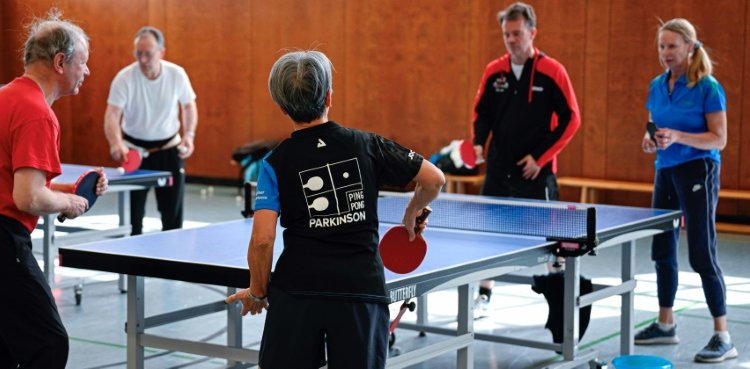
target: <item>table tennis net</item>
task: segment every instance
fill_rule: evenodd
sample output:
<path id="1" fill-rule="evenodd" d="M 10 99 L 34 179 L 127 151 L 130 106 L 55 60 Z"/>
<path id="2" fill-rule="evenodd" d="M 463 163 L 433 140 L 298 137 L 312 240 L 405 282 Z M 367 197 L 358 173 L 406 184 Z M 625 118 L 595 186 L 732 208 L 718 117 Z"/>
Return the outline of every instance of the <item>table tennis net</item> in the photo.
<path id="1" fill-rule="evenodd" d="M 429 205 L 433 211 L 429 218 L 429 227 L 435 227 L 460 230 L 543 237 L 552 240 L 586 243 L 595 243 L 596 237 L 595 208 L 583 206 L 529 201 L 518 201 L 499 199 L 478 198 L 475 200 L 438 198 Z M 390 196 L 380 196 L 378 205 L 379 222 L 400 224 L 407 204 L 411 196 L 394 195 Z"/>

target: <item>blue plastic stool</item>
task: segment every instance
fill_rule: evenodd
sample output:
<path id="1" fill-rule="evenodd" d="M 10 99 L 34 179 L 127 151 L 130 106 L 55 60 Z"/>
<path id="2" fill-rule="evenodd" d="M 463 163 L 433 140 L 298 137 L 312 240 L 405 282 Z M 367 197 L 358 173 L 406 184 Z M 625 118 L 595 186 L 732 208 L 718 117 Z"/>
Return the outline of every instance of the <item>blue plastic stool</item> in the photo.
<path id="1" fill-rule="evenodd" d="M 615 369 L 673 369 L 673 364 L 669 361 L 661 357 L 644 355 L 622 355 L 624 356 L 619 356 L 613 359 L 612 364 Z"/>

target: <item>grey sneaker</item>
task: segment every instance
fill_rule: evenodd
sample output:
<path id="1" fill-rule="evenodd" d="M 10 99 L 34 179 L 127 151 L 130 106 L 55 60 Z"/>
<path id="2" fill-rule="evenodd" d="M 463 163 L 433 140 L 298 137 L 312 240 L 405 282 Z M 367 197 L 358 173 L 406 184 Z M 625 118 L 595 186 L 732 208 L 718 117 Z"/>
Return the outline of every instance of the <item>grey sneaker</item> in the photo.
<path id="1" fill-rule="evenodd" d="M 728 343 L 721 340 L 719 336 L 716 334 L 711 337 L 709 342 L 701 351 L 696 354 L 695 359 L 696 362 L 713 363 L 723 362 L 726 359 L 732 359 L 738 357 L 738 352 L 734 344 L 730 342 Z"/>
<path id="2" fill-rule="evenodd" d="M 488 296 L 483 294 L 479 294 L 474 301 L 474 317 L 475 319 L 487 317 L 489 314 L 489 301 Z"/>
<path id="3" fill-rule="evenodd" d="M 653 344 L 675 344 L 679 343 L 679 339 L 676 333 L 676 327 L 674 327 L 668 331 L 663 331 L 659 326 L 657 322 L 654 322 L 637 333 L 634 338 L 634 343 L 642 345 Z"/>

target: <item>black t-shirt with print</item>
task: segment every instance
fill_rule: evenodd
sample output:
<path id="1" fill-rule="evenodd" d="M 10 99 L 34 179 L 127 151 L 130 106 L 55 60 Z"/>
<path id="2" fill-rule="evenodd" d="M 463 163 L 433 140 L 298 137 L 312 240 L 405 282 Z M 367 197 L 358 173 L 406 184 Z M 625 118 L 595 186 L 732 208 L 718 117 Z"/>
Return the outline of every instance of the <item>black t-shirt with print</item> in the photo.
<path id="1" fill-rule="evenodd" d="M 266 159 L 276 175 L 280 206 L 280 221 L 284 231 L 284 247 L 270 282 L 290 294 L 314 297 L 390 303 L 386 294 L 382 263 L 378 251 L 377 196 L 381 185 L 405 186 L 416 176 L 423 161 L 422 156 L 376 134 L 343 127 L 333 121 L 296 131 L 271 152 Z"/>

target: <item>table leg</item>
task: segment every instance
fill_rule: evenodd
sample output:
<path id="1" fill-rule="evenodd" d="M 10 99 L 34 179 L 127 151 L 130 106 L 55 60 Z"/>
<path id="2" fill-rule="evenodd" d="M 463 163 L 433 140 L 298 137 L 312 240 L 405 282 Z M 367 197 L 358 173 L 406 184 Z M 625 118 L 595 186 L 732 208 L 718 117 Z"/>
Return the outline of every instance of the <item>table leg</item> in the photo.
<path id="1" fill-rule="evenodd" d="M 624 355 L 631 355 L 634 351 L 634 331 L 633 327 L 634 309 L 634 290 L 631 290 L 621 295 L 621 332 L 620 353 Z M 622 245 L 621 250 L 621 278 L 623 283 L 634 279 L 635 271 L 635 251 L 636 241 L 630 241 Z"/>
<path id="2" fill-rule="evenodd" d="M 243 304 L 231 303 L 233 304 L 227 304 L 227 347 L 242 348 L 242 318 L 240 314 L 240 310 Z M 233 360 L 227 360 L 227 368 L 239 367 L 241 363 Z M 238 289 L 229 286 L 227 289 L 227 296 L 234 294 Z"/>
<path id="3" fill-rule="evenodd" d="M 580 283 L 580 257 L 565 257 L 565 263 L 566 269 L 565 269 L 563 309 L 564 309 L 563 340 L 562 348 L 564 360 L 570 361 L 576 359 L 579 334 L 579 311 Z"/>
<path id="4" fill-rule="evenodd" d="M 48 284 L 54 284 L 54 262 L 56 253 L 54 249 L 55 215 L 51 214 L 43 215 L 44 224 L 43 225 L 43 255 L 44 267 L 43 271 L 47 279 Z"/>
<path id="5" fill-rule="evenodd" d="M 119 226 L 125 226 L 131 224 L 130 202 L 130 190 L 125 190 L 118 192 L 118 206 Z M 118 287 L 122 294 L 127 291 L 125 276 L 121 273 L 118 278 Z"/>
<path id="6" fill-rule="evenodd" d="M 145 329 L 144 292 L 144 277 L 138 276 L 128 275 L 127 279 L 128 283 L 128 291 L 127 302 L 128 304 L 126 330 L 127 338 L 127 369 L 144 369 L 144 347 L 139 344 L 139 336 L 143 334 Z"/>
<path id="7" fill-rule="evenodd" d="M 417 298 L 417 324 L 422 326 L 426 326 L 429 322 L 428 315 L 428 295 L 422 295 Z M 420 335 L 424 335 L 424 332 L 420 332 Z"/>
<path id="8" fill-rule="evenodd" d="M 473 332 L 473 324 L 474 320 L 473 311 L 473 290 L 469 284 L 458 287 L 458 306 L 457 329 L 457 335 L 459 336 Z M 472 343 L 467 346 L 457 351 L 457 369 L 474 369 L 474 347 Z"/>

